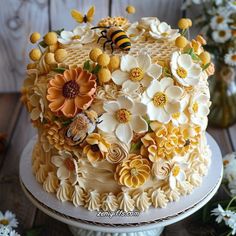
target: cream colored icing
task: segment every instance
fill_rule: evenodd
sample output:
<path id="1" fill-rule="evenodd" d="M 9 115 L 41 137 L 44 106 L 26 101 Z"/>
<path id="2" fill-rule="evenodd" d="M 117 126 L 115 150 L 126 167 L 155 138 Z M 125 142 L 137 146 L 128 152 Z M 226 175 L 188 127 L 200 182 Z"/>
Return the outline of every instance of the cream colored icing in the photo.
<path id="1" fill-rule="evenodd" d="M 168 200 L 165 193 L 162 189 L 158 188 L 159 189 L 151 189 L 149 192 L 149 193 L 153 206 L 156 208 L 160 207 L 161 208 L 165 208 L 167 206 Z"/>
<path id="2" fill-rule="evenodd" d="M 75 184 L 74 189 L 72 196 L 72 201 L 75 207 L 76 205 L 76 207 L 84 205 L 85 193 L 83 189 L 78 185 L 76 185 Z"/>
<path id="3" fill-rule="evenodd" d="M 118 202 L 117 197 L 112 193 L 105 193 L 102 197 L 101 201 L 102 203 L 101 207 L 103 211 L 115 211 L 117 210 L 119 205 Z"/>
<path id="4" fill-rule="evenodd" d="M 100 199 L 101 197 L 98 191 L 96 190 L 91 190 L 89 191 L 88 191 L 86 196 L 85 197 L 85 207 L 90 211 L 99 210 L 101 205 L 101 199 Z"/>
<path id="5" fill-rule="evenodd" d="M 59 181 L 55 173 L 53 172 L 49 172 L 47 177 L 43 184 L 43 187 L 45 191 L 53 193 L 54 192 L 56 192 L 59 186 Z"/>
<path id="6" fill-rule="evenodd" d="M 36 179 L 39 183 L 43 183 L 46 179 L 49 171 L 48 165 L 44 164 L 40 164 L 39 167 L 39 168 L 36 172 Z"/>
<path id="7" fill-rule="evenodd" d="M 122 192 L 118 194 L 119 209 L 121 209 L 125 211 L 125 212 L 132 211 L 134 210 L 134 206 L 135 202 L 131 197 L 128 192 Z"/>
<path id="8" fill-rule="evenodd" d="M 71 200 L 72 192 L 73 191 L 72 187 L 68 181 L 66 180 L 61 180 L 60 182 L 59 189 L 58 187 L 56 195 L 59 200 L 63 202 L 65 201 L 69 201 Z"/>
<path id="9" fill-rule="evenodd" d="M 133 200 L 134 198 L 136 208 L 141 211 L 146 211 L 149 207 L 151 204 L 151 202 L 147 192 L 143 191 L 139 192 L 135 192 L 132 194 Z"/>
<path id="10" fill-rule="evenodd" d="M 189 183 L 193 185 L 195 187 L 196 187 L 200 186 L 202 182 L 202 178 L 198 173 L 190 171 L 189 175 L 187 175 L 187 179 Z"/>
<path id="11" fill-rule="evenodd" d="M 181 181 L 183 182 L 179 182 L 178 181 L 177 186 L 181 195 L 185 195 L 190 194 L 193 190 L 193 186 L 187 181 Z"/>
<path id="12" fill-rule="evenodd" d="M 173 190 L 169 188 L 168 187 L 167 191 L 165 191 L 167 197 L 169 201 L 173 202 L 174 201 L 178 201 L 180 198 L 180 193 L 176 190 L 177 189 Z"/>

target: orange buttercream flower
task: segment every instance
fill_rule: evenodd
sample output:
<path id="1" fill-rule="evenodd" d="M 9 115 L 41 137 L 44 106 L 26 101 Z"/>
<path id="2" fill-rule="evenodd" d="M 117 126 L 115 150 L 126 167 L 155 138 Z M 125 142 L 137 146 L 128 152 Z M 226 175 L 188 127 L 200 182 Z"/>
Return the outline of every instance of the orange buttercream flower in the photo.
<path id="1" fill-rule="evenodd" d="M 91 104 L 94 98 L 94 94 L 96 90 L 96 76 L 86 71 L 79 67 L 78 68 L 67 70 L 63 74 L 57 74 L 54 78 L 50 80 L 49 85 L 47 92 L 48 93 L 47 98 L 49 102 L 49 107 L 52 112 L 61 112 L 67 117 L 74 117 L 77 113 L 87 109 Z"/>
<path id="2" fill-rule="evenodd" d="M 128 158 L 121 163 L 116 167 L 115 179 L 117 180 L 119 184 L 124 185 L 131 188 L 136 188 L 142 186 L 146 181 L 150 175 L 150 163 L 148 159 L 144 158 L 140 155 L 132 154 L 130 154 Z"/>

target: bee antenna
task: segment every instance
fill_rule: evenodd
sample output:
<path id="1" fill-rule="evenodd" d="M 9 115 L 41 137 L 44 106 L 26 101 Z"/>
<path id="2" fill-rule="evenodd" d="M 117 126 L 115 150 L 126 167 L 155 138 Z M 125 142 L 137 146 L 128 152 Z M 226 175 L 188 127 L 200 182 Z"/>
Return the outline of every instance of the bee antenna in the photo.
<path id="1" fill-rule="evenodd" d="M 100 28 L 103 29 L 109 29 L 111 27 L 109 26 L 96 26 L 91 28 L 92 29 L 96 29 Z"/>

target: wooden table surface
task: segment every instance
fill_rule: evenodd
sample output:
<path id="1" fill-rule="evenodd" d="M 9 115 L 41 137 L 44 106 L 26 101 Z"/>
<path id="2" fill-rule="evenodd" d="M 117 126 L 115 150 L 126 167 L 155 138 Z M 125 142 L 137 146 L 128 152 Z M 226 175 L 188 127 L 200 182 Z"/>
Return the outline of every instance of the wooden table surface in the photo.
<path id="1" fill-rule="evenodd" d="M 4 94 L 0 94 L 0 133 L 4 133 L 7 135 L 6 142 L 6 148 L 4 152 L 0 154 L 0 210 L 2 211 L 9 210 L 15 213 L 20 224 L 18 230 L 21 233 L 28 229 L 42 226 L 46 230 L 40 235 L 51 236 L 55 235 L 60 236 L 71 235 L 66 225 L 46 215 L 31 204 L 31 203 L 26 197 L 21 189 L 19 181 L 18 170 L 20 155 L 23 149 L 36 132 L 31 125 L 29 117 L 24 107 L 21 105 L 19 93 L 6 93 Z M 223 155 L 236 149 L 236 125 L 228 129 L 218 129 L 208 128 L 208 132 L 215 138 L 221 149 Z M 184 228 L 184 221 L 168 227 L 167 226 L 163 235 L 167 236 L 176 235 L 176 231 L 181 232 L 181 236 L 185 236 L 189 235 Z"/>

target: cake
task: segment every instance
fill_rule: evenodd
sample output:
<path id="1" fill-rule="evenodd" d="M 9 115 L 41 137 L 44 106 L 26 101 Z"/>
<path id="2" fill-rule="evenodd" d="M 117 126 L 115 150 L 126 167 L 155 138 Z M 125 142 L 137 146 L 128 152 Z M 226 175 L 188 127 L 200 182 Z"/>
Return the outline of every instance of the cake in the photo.
<path id="1" fill-rule="evenodd" d="M 210 61 L 209 54 L 204 50 L 205 40 L 199 35 L 191 41 L 185 37 L 192 20 L 182 18 L 178 24 L 180 29 L 173 29 L 166 23 L 155 17 L 145 17 L 134 23 L 123 17 L 108 17 L 100 20 L 99 24 L 91 25 L 92 17 L 84 16 L 81 20 L 80 13 L 73 9 L 72 15 L 78 22 L 78 26 L 72 31 L 59 30 L 47 33 L 39 43 L 40 34 L 36 32 L 30 36 L 31 43 L 37 43 L 40 50 L 36 47 L 29 54 L 32 61 L 27 67 L 27 75 L 22 88 L 22 100 L 30 114 L 31 121 L 38 131 L 38 137 L 32 153 L 32 170 L 37 181 L 45 191 L 52 194 L 60 201 L 68 201 L 76 207 L 80 206 L 92 211 L 115 211 L 119 209 L 125 211 L 148 211 L 149 207 L 160 208 L 168 207 L 168 202 L 177 201 L 183 196 L 193 193 L 194 189 L 200 186 L 211 162 L 211 153 L 206 138 L 207 116 L 209 112 L 210 100 L 207 78 L 214 72 L 214 66 Z"/>

